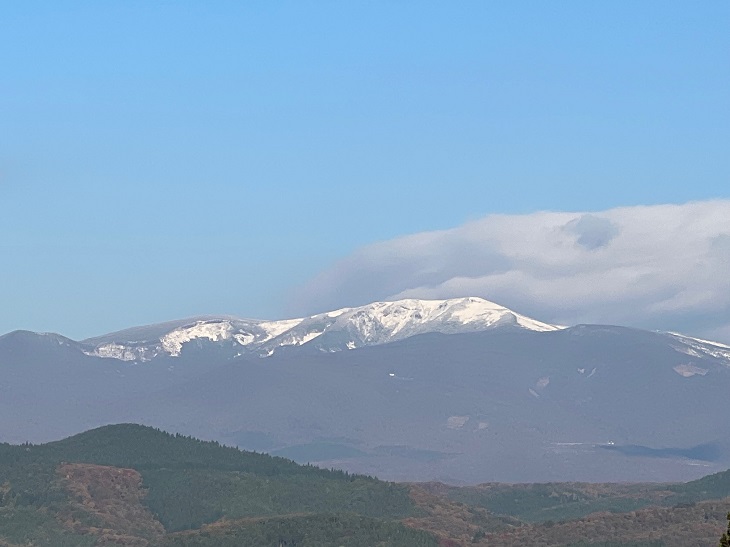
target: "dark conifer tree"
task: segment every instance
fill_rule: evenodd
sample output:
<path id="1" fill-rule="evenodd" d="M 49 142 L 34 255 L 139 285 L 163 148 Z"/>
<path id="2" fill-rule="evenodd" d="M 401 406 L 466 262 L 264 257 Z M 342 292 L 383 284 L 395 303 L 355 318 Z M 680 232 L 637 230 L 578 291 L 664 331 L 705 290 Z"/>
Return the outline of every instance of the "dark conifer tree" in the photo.
<path id="1" fill-rule="evenodd" d="M 730 511 L 727 515 L 728 523 L 728 527 L 727 531 L 723 534 L 720 540 L 719 547 L 730 547 Z"/>

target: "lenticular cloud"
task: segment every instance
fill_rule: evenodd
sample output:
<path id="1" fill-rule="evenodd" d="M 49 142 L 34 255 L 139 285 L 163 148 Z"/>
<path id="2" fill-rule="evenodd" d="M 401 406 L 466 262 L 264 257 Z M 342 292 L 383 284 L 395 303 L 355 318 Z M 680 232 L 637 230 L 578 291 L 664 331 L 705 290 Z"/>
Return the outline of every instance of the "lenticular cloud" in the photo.
<path id="1" fill-rule="evenodd" d="M 717 200 L 674 205 L 622 207 L 599 212 L 541 212 L 524 215 L 491 215 L 449 230 L 419 233 L 366 246 L 317 276 L 302 289 L 298 312 L 311 312 L 400 298 L 447 298 L 463 296 L 480 296 L 541 320 L 566 324 L 607 323 L 683 332 L 728 340 L 730 332 L 730 200 Z"/>

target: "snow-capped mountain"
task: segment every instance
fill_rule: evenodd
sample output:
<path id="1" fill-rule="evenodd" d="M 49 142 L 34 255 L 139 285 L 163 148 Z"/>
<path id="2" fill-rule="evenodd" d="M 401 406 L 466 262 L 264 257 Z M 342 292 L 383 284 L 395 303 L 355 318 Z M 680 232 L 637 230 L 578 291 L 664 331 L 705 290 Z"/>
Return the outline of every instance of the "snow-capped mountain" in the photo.
<path id="1" fill-rule="evenodd" d="M 0 442 L 48 441 L 107 423 L 134 422 L 349 470 L 405 480 L 505 481 L 598 480 L 685 480 L 730 467 L 730 424 L 722 420 L 730 387 L 730 346 L 682 335 L 607 325 L 558 326 L 540 322 L 478 297 L 447 300 L 409 300 L 382 302 L 281 321 L 252 320 L 229 317 L 202 317 L 138 327 L 79 342 L 58 335 L 16 331 L 0 338 Z"/>
<path id="2" fill-rule="evenodd" d="M 483 331 L 491 328 L 508 326 L 541 332 L 557 330 L 564 327 L 548 324 L 521 315 L 495 303 L 475 297 L 446 300 L 423 300 L 411 299 L 388 302 L 376 302 L 360 307 L 340 309 L 308 317 L 275 321 L 242 319 L 230 317 L 209 317 L 142 327 L 119 332 L 84 341 L 87 355 L 130 361 L 148 361 L 159 355 L 179 356 L 186 344 L 193 342 L 215 342 L 236 350 L 238 355 L 255 353 L 262 357 L 269 356 L 281 347 L 309 345 L 323 352 L 331 352 L 387 343 L 421 334 L 436 333 L 450 334 Z"/>

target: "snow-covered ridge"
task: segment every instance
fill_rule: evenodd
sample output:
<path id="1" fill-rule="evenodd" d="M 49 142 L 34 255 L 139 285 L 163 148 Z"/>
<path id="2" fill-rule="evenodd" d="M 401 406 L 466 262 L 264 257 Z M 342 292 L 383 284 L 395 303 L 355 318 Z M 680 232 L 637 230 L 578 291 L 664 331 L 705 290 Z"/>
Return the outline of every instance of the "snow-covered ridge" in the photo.
<path id="1" fill-rule="evenodd" d="M 447 300 L 426 300 L 410 299 L 387 302 L 376 302 L 364 306 L 334 310 L 307 317 L 275 321 L 244 319 L 226 316 L 206 317 L 134 328 L 83 342 L 84 353 L 91 356 L 141 363 L 160 357 L 179 357 L 187 344 L 213 344 L 224 350 L 228 350 L 232 358 L 244 355 L 267 357 L 286 347 L 305 346 L 324 352 L 346 351 L 366 346 L 385 344 L 417 335 L 431 333 L 453 334 L 476 332 L 507 326 L 540 332 L 554 331 L 566 328 L 538 321 L 481 298 L 469 297 Z M 671 338 L 673 349 L 692 358 L 713 358 L 730 367 L 730 346 L 670 332 L 662 334 Z M 676 372 L 682 374 L 699 374 L 690 361 L 686 368 Z"/>
<path id="2" fill-rule="evenodd" d="M 210 342 L 229 345 L 240 352 L 257 354 L 261 356 L 271 355 L 277 348 L 310 344 L 322 351 L 330 352 L 386 343 L 425 333 L 440 333 L 449 334 L 480 331 L 507 325 L 540 332 L 558 330 L 562 327 L 541 322 L 516 313 L 504 307 L 480 298 L 471 297 L 447 300 L 422 300 L 412 299 L 389 302 L 378 302 L 355 308 L 344 308 L 315 315 L 310 317 L 273 321 L 230 318 L 209 318 L 194 320 L 177 326 L 149 340 L 116 340 L 97 344 L 85 351 L 88 355 L 130 361 L 147 361 L 158 355 L 180 356 L 185 345 L 191 342 Z M 149 328 L 159 334 L 159 324 Z"/>
<path id="3" fill-rule="evenodd" d="M 709 356 L 724 362 L 726 365 L 730 366 L 730 346 L 724 344 L 691 337 L 672 332 L 665 333 L 674 338 L 678 344 L 674 346 L 676 350 L 693 357 L 705 357 Z"/>
<path id="4" fill-rule="evenodd" d="M 448 334 L 454 333 L 479 331 L 501 325 L 512 325 L 534 331 L 550 331 L 557 330 L 561 327 L 540 322 L 514 312 L 504 307 L 480 298 L 466 298 L 446 300 L 421 300 L 411 299 L 392 302 L 379 302 L 356 308 L 341 310 L 324 315 L 331 317 L 336 313 L 335 320 L 330 329 L 347 331 L 351 333 L 356 346 L 385 343 L 424 333 L 437 332 Z"/>
<path id="5" fill-rule="evenodd" d="M 219 322 L 205 322 L 201 321 L 189 327 L 176 329 L 167 334 L 160 339 L 161 344 L 164 351 L 173 356 L 179 355 L 184 344 L 195 339 L 206 338 L 211 341 L 218 341 L 230 339 L 233 329 L 231 323 L 227 321 Z"/>

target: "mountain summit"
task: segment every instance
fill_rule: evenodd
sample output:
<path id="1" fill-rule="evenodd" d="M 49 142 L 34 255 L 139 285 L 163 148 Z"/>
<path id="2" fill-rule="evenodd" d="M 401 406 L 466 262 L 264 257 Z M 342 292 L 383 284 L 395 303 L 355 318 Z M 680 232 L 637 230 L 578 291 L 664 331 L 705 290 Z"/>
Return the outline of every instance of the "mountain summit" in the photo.
<path id="1" fill-rule="evenodd" d="M 206 317 L 130 329 L 84 341 L 89 355 L 120 359 L 126 361 L 147 361 L 159 355 L 179 356 L 185 344 L 192 342 L 211 342 L 223 344 L 237 350 L 238 355 L 256 353 L 262 357 L 271 356 L 279 347 L 308 345 L 324 352 L 332 352 L 392 342 L 421 334 L 434 333 L 451 334 L 473 332 L 508 326 L 541 332 L 557 330 L 564 327 L 548 324 L 524 316 L 492 302 L 475 297 L 444 300 L 426 300 L 410 299 L 387 302 L 376 302 L 360 307 L 344 308 L 307 317 L 274 321 L 245 319 L 230 317 Z"/>

